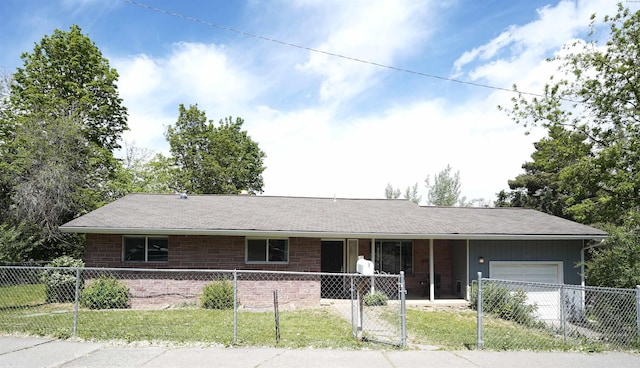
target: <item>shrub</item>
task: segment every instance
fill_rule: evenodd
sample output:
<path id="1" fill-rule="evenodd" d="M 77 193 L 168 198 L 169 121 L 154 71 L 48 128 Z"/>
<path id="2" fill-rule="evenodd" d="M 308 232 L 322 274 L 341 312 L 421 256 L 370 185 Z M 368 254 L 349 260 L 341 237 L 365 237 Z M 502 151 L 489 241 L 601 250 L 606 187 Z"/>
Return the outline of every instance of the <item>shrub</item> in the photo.
<path id="1" fill-rule="evenodd" d="M 382 292 L 378 291 L 374 291 L 376 292 L 366 294 L 363 298 L 364 305 L 367 306 L 383 306 L 387 304 L 388 299 L 386 295 Z"/>
<path id="2" fill-rule="evenodd" d="M 125 284 L 113 277 L 101 276 L 84 289 L 80 298 L 80 302 L 83 307 L 94 309 L 123 309 L 129 307 L 129 289 Z"/>
<path id="3" fill-rule="evenodd" d="M 63 256 L 55 259 L 46 265 L 46 267 L 61 268 L 65 268 L 60 270 L 50 269 L 44 269 L 42 276 L 42 281 L 45 285 L 46 297 L 46 303 L 60 303 L 75 302 L 76 270 L 72 268 L 80 268 L 84 267 L 84 263 L 80 260 L 67 256 Z"/>
<path id="4" fill-rule="evenodd" d="M 233 308 L 234 304 L 234 291 L 233 284 L 227 280 L 222 281 L 218 281 L 207 284 L 203 289 L 203 293 L 200 299 L 203 308 L 210 309 L 218 309 L 220 310 Z"/>
<path id="5" fill-rule="evenodd" d="M 536 323 L 534 314 L 537 310 L 537 306 L 526 303 L 527 296 L 525 291 L 521 290 L 510 291 L 508 288 L 489 283 L 483 287 L 483 312 L 490 314 L 502 319 L 512 321 L 532 327 Z M 477 286 L 472 289 L 471 298 L 471 307 L 475 310 L 477 310 L 478 297 L 477 292 Z"/>

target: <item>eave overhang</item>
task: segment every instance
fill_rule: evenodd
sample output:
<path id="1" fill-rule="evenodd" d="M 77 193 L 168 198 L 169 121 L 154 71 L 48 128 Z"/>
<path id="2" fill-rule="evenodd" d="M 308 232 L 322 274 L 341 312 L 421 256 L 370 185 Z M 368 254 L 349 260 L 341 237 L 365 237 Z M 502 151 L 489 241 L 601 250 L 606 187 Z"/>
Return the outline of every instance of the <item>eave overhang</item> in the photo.
<path id="1" fill-rule="evenodd" d="M 336 232 L 280 230 L 220 229 L 197 229 L 135 228 L 100 228 L 63 226 L 58 229 L 67 233 L 94 234 L 150 235 L 184 235 L 233 236 L 260 237 L 296 237 L 319 238 L 344 238 L 379 239 L 439 239 L 462 240 L 597 240 L 606 239 L 608 235 L 586 234 L 519 234 L 485 233 L 462 234 L 456 233 L 389 233 L 367 232 Z"/>

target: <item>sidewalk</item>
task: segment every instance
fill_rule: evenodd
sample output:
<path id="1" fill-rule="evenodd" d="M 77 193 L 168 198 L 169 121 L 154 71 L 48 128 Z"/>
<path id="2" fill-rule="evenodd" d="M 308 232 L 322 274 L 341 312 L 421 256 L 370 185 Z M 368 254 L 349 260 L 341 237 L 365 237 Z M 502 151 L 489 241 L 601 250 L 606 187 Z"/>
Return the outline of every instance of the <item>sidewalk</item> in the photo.
<path id="1" fill-rule="evenodd" d="M 255 367 L 262 368 L 281 367 L 285 368 L 348 367 L 385 368 L 410 367 L 543 367 L 614 367 L 623 368 L 640 367 L 640 354 L 613 352 L 605 353 L 525 352 L 444 351 L 411 350 L 407 351 L 299 349 L 258 348 L 250 347 L 234 348 L 214 347 L 183 347 L 124 345 L 104 343 L 65 341 L 41 338 L 11 337 L 0 337 L 0 367 L 22 367 L 26 368 L 57 367 L 190 367 Z"/>

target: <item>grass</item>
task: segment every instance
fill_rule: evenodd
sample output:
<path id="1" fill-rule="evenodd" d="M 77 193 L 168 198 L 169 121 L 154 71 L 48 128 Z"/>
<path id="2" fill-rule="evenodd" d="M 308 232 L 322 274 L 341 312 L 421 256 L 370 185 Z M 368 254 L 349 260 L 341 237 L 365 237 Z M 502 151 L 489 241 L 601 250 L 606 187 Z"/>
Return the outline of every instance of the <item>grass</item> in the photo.
<path id="1" fill-rule="evenodd" d="M 166 310 L 97 310 L 81 309 L 78 315 L 77 336 L 89 340 L 156 341 L 165 341 L 177 343 L 193 343 L 197 342 L 229 345 L 233 344 L 233 310 L 212 310 L 199 308 L 185 304 L 181 308 Z M 279 316 L 280 340 L 276 342 L 275 325 L 273 312 L 250 312 L 242 311 L 238 313 L 237 340 L 235 344 L 257 346 L 275 346 L 292 348 L 305 347 L 330 348 L 363 348 L 362 344 L 357 342 L 352 335 L 350 323 L 326 309 L 319 308 L 290 311 L 281 311 Z M 9 333 L 18 333 L 67 338 L 73 335 L 73 304 L 45 304 L 44 285 L 23 285 L 0 288 L 0 330 Z"/>
<path id="2" fill-rule="evenodd" d="M 233 344 L 233 310 L 209 310 L 186 304 L 175 309 L 161 310 L 95 310 L 81 309 L 78 318 L 77 337 L 89 340 L 151 341 L 155 342 Z M 353 337 L 350 323 L 327 308 L 280 311 L 280 341 L 276 343 L 273 312 L 238 312 L 237 340 L 235 344 L 249 346 L 275 346 L 291 348 L 303 347 L 357 349 L 365 347 L 376 348 L 376 344 L 359 342 Z M 67 338 L 73 335 L 73 304 L 45 304 L 45 293 L 43 284 L 0 287 L 0 331 Z M 476 349 L 477 320 L 475 311 L 453 310 L 431 311 L 408 309 L 407 314 L 407 335 L 410 344 L 434 345 L 442 349 L 451 350 Z M 562 339 L 540 329 L 530 328 L 510 322 L 485 316 L 484 341 L 485 349 L 498 350 L 599 350 L 594 344 L 571 345 L 563 343 Z M 382 316 L 395 324 L 398 317 L 396 311 Z"/>
<path id="3" fill-rule="evenodd" d="M 468 310 L 462 311 L 451 310 L 447 311 L 422 311 L 409 309 L 407 313 L 407 333 L 410 340 L 417 344 L 423 344 L 434 345 L 447 350 L 454 350 L 475 349 L 477 345 L 477 312 Z M 512 322 L 486 316 L 484 316 L 484 349 L 493 350 L 530 350 L 547 351 L 586 350 L 590 351 L 599 350 L 597 346 L 590 344 L 565 344 L 561 338 L 552 335 L 549 331 L 540 329 L 526 327 Z"/>
<path id="4" fill-rule="evenodd" d="M 30 306 L 44 304 L 46 296 L 45 293 L 45 288 L 44 284 L 31 284 L 27 285 L 4 286 L 0 288 L 0 311 L 13 307 Z"/>

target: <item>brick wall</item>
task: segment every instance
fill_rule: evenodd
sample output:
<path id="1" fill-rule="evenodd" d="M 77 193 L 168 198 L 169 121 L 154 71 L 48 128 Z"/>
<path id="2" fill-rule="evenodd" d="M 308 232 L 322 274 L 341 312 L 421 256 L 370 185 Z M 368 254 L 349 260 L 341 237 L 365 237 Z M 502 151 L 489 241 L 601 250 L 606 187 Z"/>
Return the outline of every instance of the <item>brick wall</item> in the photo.
<path id="1" fill-rule="evenodd" d="M 273 292 L 278 291 L 278 304 L 280 308 L 289 310 L 299 308 L 318 307 L 320 300 L 320 276 L 304 277 L 291 277 L 278 275 L 279 279 L 264 279 L 271 276 L 267 274 L 251 274 L 247 275 L 239 274 L 243 280 L 238 280 L 238 300 L 240 308 L 249 309 L 268 309 L 273 308 Z M 190 279 L 178 279 L 176 278 L 155 276 L 137 279 L 121 278 L 119 279 L 129 287 L 131 309 L 155 309 L 186 305 L 200 306 L 200 300 L 203 288 L 213 280 L 203 280 L 202 277 Z M 90 278 L 87 285 L 93 282 Z"/>
<path id="2" fill-rule="evenodd" d="M 208 269 L 243 269 L 304 272 L 320 272 L 320 238 L 289 238 L 289 262 L 285 264 L 245 264 L 245 238 L 241 236 L 219 236 L 173 235 L 168 237 L 169 244 L 168 262 L 128 262 L 122 261 L 122 235 L 116 234 L 86 234 L 85 261 L 86 267 L 97 267 L 120 268 L 124 267 L 147 268 Z"/>
<path id="3" fill-rule="evenodd" d="M 213 236 L 175 235 L 169 236 L 169 247 L 168 262 L 122 262 L 122 235 L 115 234 L 86 234 L 85 262 L 87 267 L 132 268 L 221 269 L 289 271 L 304 272 L 320 272 L 321 242 L 319 238 L 289 238 L 289 264 L 245 264 L 245 238 L 241 236 Z M 420 284 L 429 278 L 429 240 L 414 240 L 414 275 L 406 275 L 406 286 L 410 297 L 418 297 L 423 294 L 424 286 Z M 449 294 L 455 288 L 452 272 L 452 259 L 451 240 L 434 240 L 434 272 L 441 275 L 441 294 Z M 370 249 L 371 239 L 359 239 L 359 254 L 371 260 Z"/>

